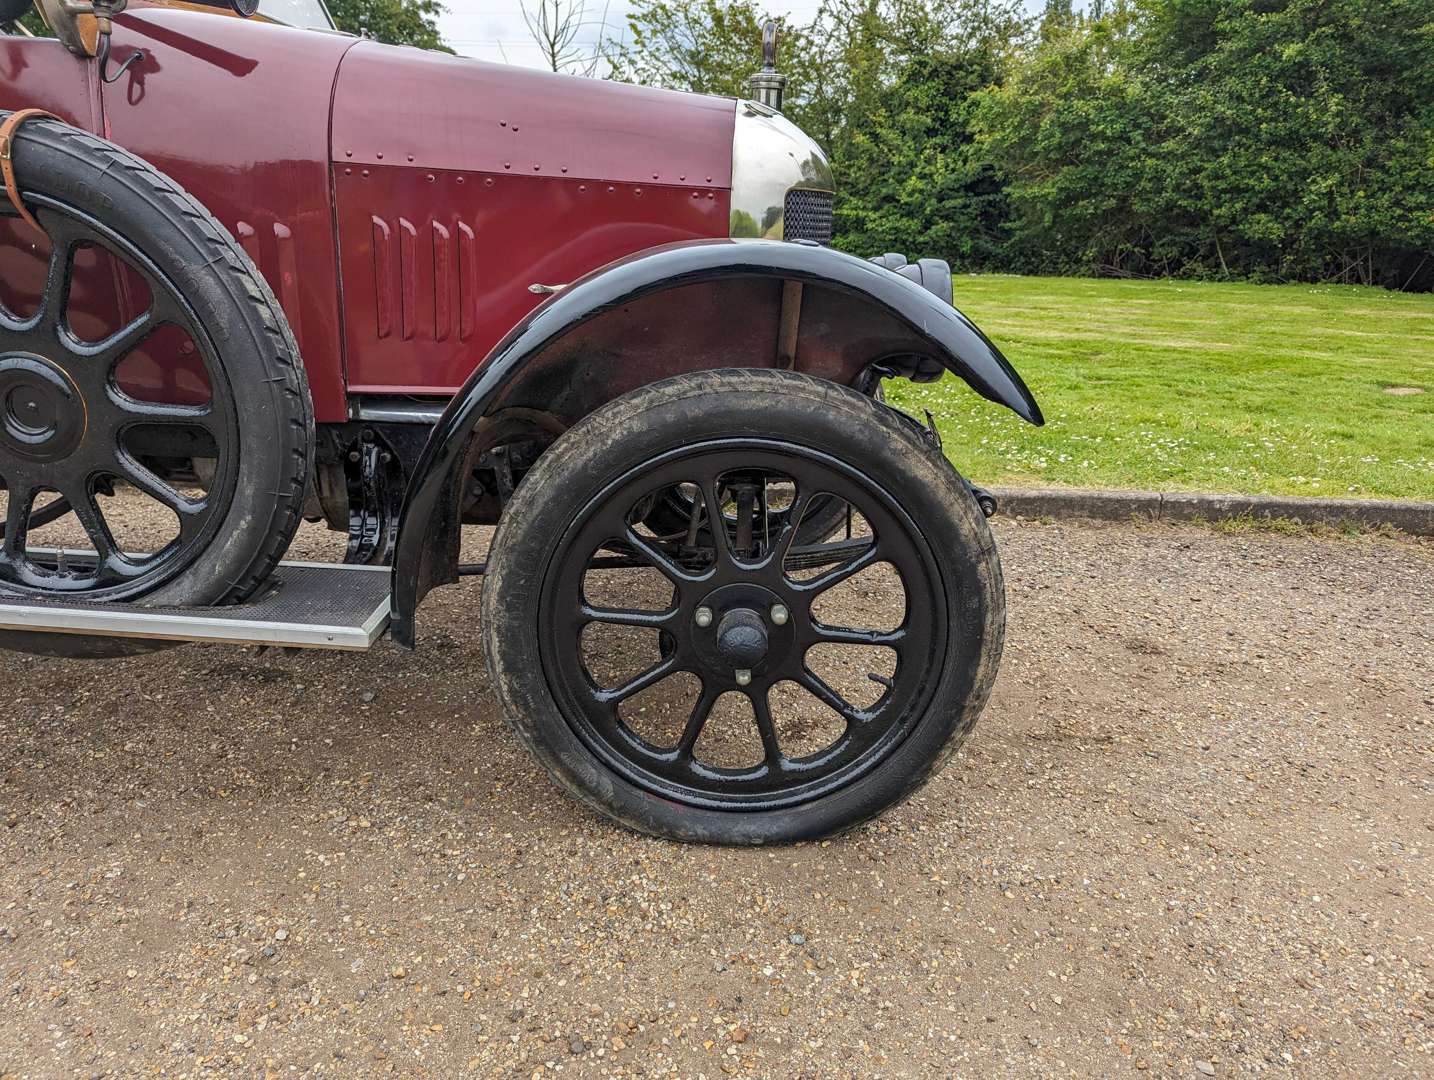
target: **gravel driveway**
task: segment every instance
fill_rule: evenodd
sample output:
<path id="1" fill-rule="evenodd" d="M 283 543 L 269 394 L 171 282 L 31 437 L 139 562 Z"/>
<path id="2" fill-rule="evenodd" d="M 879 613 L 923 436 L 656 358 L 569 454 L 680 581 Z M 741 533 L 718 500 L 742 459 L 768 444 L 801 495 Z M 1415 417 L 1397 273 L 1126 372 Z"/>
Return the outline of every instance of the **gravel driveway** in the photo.
<path id="1" fill-rule="evenodd" d="M 916 799 L 839 841 L 773 850 L 691 848 L 637 837 L 594 819 L 563 798 L 519 748 L 496 713 L 474 625 L 479 582 L 438 591 L 423 612 L 419 653 L 383 645 L 365 657 L 194 646 L 148 657 L 91 664 L 0 655 L 0 1077 L 574 1076 L 933 1077 L 1152 1075 L 1431 1076 L 1434 1058 L 1434 546 L 1404 541 L 1220 534 L 1195 528 L 1018 524 L 997 519 L 1011 606 L 1006 658 L 993 702 L 965 749 Z M 306 531 L 295 555 L 331 554 L 333 538 Z"/>

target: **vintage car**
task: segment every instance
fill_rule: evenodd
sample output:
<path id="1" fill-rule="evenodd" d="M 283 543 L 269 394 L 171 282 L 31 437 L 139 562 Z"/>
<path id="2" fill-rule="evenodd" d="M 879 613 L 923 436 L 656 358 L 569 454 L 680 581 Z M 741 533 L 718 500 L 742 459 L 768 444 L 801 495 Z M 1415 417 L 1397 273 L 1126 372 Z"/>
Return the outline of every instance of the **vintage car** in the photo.
<path id="1" fill-rule="evenodd" d="M 920 786 L 959 744 L 985 704 L 1001 654 L 1005 596 L 987 515 L 995 505 L 949 465 L 933 428 L 884 404 L 882 380 L 959 376 L 978 394 L 1040 424 L 1037 402 L 999 350 L 955 308 L 944 262 L 854 257 L 831 249 L 833 180 L 822 150 L 783 116 L 773 35 L 750 102 L 574 78 L 373 43 L 334 31 L 320 0 L 234 0 L 236 11 L 166 0 L 37 0 L 53 38 L 22 30 L 27 2 L 0 0 L 0 474 L 0 632 L 4 647 L 61 656 L 111 657 L 191 641 L 344 648 L 419 643 L 418 606 L 433 588 L 482 572 L 481 623 L 490 674 L 512 726 L 561 785 L 592 808 L 640 830 L 688 840 L 755 843 L 823 836 L 870 817 Z M 344 565 L 282 561 L 303 519 L 348 533 Z M 460 562 L 464 526 L 497 525 L 483 562 Z"/>

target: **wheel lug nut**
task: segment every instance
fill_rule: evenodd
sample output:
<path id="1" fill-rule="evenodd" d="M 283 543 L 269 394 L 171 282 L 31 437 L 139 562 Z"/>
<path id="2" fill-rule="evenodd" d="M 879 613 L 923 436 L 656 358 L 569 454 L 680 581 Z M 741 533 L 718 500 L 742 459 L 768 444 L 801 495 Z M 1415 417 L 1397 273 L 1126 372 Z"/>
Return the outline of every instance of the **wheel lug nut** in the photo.
<path id="1" fill-rule="evenodd" d="M 784 605 L 779 603 L 774 605 L 771 609 L 770 614 L 771 621 L 774 625 L 781 626 L 786 624 L 789 619 L 789 609 Z"/>
<path id="2" fill-rule="evenodd" d="M 713 613 L 711 609 L 704 606 L 697 609 L 695 613 L 695 622 L 697 626 L 704 628 L 710 626 L 713 620 Z"/>
<path id="3" fill-rule="evenodd" d="M 752 676 L 750 669 L 737 669 L 735 672 L 735 680 L 738 686 L 746 686 L 750 684 Z"/>

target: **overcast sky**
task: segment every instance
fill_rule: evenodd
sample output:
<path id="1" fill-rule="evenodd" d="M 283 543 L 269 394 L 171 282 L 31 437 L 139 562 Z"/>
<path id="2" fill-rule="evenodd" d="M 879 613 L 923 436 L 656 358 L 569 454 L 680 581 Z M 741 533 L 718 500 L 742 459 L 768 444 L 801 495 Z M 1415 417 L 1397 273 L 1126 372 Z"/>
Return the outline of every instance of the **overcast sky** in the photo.
<path id="1" fill-rule="evenodd" d="M 519 0 L 443 0 L 448 11 L 438 22 L 446 43 L 461 54 L 492 60 L 532 66 L 544 66 L 541 55 L 525 26 Z M 602 37 L 604 19 L 611 36 L 619 36 L 625 31 L 628 0 L 586 0 L 587 25 L 580 38 L 589 53 Z M 819 7 L 820 0 L 789 0 L 772 6 L 791 14 L 798 23 L 809 21 Z M 1028 7 L 1039 8 L 1044 0 L 1026 0 Z M 759 60 L 754 51 L 754 67 Z"/>
<path id="2" fill-rule="evenodd" d="M 520 0 L 443 0 L 448 12 L 439 19 L 439 26 L 446 43 L 459 53 L 484 59 L 533 66 L 546 66 L 524 22 Z M 620 36 L 625 28 L 628 0 L 586 0 L 586 25 L 579 39 L 589 53 L 603 36 L 604 18 L 611 37 Z M 819 0 L 796 0 L 799 5 L 790 8 L 805 18 L 816 9 Z M 537 0 L 530 0 L 530 10 L 536 10 Z"/>

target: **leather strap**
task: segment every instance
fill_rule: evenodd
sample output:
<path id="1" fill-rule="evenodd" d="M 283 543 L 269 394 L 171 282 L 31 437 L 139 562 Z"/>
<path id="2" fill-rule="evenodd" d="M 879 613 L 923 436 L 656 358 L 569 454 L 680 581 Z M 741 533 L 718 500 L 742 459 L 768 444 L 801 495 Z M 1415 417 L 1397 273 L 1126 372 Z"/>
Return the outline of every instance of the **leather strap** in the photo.
<path id="1" fill-rule="evenodd" d="M 29 120 L 38 118 L 61 119 L 42 109 L 31 108 L 15 111 L 0 125 L 0 172 L 3 176 L 6 195 L 23 220 L 39 232 L 45 231 L 23 204 L 19 190 L 13 160 L 13 148 L 16 133 L 21 125 Z"/>

